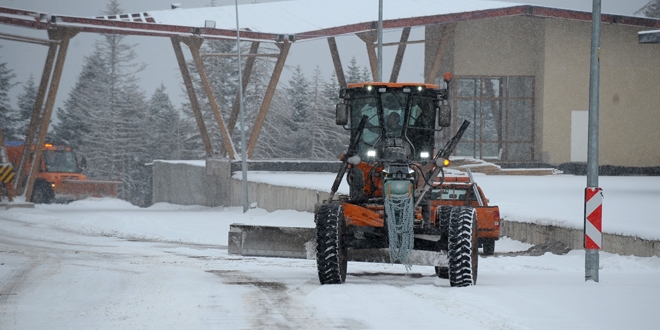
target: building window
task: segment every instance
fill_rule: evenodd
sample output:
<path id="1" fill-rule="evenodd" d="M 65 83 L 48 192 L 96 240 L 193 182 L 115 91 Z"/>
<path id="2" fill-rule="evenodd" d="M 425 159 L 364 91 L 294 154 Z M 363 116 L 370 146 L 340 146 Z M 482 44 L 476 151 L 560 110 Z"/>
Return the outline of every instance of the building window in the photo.
<path id="1" fill-rule="evenodd" d="M 494 161 L 525 162 L 534 160 L 534 76 L 517 76 L 491 77 L 483 76 L 481 77 L 458 77 L 455 82 L 454 97 L 454 132 L 464 120 L 469 120 L 471 124 L 463 136 L 456 149 L 456 156 L 465 156 Z"/>

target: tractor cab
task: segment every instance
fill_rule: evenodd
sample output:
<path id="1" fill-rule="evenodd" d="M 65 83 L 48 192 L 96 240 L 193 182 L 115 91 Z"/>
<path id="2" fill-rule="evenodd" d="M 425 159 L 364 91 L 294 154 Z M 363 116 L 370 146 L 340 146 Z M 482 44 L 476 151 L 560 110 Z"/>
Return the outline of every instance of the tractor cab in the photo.
<path id="1" fill-rule="evenodd" d="M 351 83 L 339 93 L 344 102 L 337 105 L 337 124 L 342 125 L 351 130 L 351 141 L 357 140 L 355 154 L 348 160 L 350 169 L 347 178 L 349 182 L 351 199 L 358 202 L 383 197 L 383 189 L 388 180 L 391 184 L 386 189 L 394 188 L 393 184 L 405 190 L 409 189 L 406 182 L 395 183 L 394 180 L 410 182 L 416 189 L 425 182 L 419 178 L 429 176 L 433 170 L 436 127 L 442 128 L 449 126 L 451 113 L 447 100 L 447 89 L 442 89 L 437 85 L 416 83 Z"/>
<path id="2" fill-rule="evenodd" d="M 352 139 L 357 133 L 357 127 L 362 116 L 367 116 L 367 121 L 358 146 L 358 155 L 362 161 L 372 164 L 378 161 L 386 160 L 411 161 L 423 162 L 428 161 L 433 157 L 434 141 L 434 136 L 436 129 L 436 116 L 440 119 L 438 123 L 439 128 L 449 126 L 450 109 L 446 104 L 447 90 L 431 84 L 379 83 L 360 83 L 358 84 L 349 84 L 347 89 L 343 89 L 340 96 L 344 99 L 344 103 L 339 105 L 337 111 L 337 124 L 346 125 L 350 128 Z"/>

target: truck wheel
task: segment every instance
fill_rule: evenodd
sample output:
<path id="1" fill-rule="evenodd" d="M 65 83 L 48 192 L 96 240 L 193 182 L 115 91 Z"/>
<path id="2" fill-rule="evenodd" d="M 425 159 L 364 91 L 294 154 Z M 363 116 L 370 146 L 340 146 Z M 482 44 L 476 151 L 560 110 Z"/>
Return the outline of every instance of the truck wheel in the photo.
<path id="1" fill-rule="evenodd" d="M 478 263 L 477 224 L 476 212 L 473 208 L 467 207 L 454 207 L 451 213 L 449 224 L 449 241 L 448 248 L 449 270 L 449 278 L 451 287 L 462 287 L 476 284 L 477 277 Z"/>
<path id="2" fill-rule="evenodd" d="M 483 242 L 483 253 L 486 255 L 492 255 L 494 254 L 495 246 L 495 240 L 493 239 L 485 239 Z"/>
<path id="3" fill-rule="evenodd" d="M 449 277 L 449 268 L 447 267 L 440 267 L 436 266 L 435 269 L 436 274 L 439 278 L 448 279 Z"/>
<path id="4" fill-rule="evenodd" d="M 448 228 L 450 215 L 453 208 L 452 206 L 440 206 L 436 211 L 436 226 L 440 229 L 441 233 L 441 239 L 437 243 L 437 251 L 447 251 L 448 243 Z M 449 267 L 440 267 L 436 266 L 435 271 L 436 275 L 440 278 L 447 279 L 449 278 Z"/>
<path id="5" fill-rule="evenodd" d="M 317 266 L 319 279 L 321 284 L 340 284 L 345 281 L 347 268 L 347 248 L 343 239 L 345 231 L 345 222 L 343 208 L 338 204 L 325 204 L 320 206 L 315 215 L 317 252 L 316 254 Z"/>
<path id="6" fill-rule="evenodd" d="M 40 180 L 35 181 L 30 201 L 37 204 L 49 204 L 54 196 L 54 194 L 48 182 Z"/>

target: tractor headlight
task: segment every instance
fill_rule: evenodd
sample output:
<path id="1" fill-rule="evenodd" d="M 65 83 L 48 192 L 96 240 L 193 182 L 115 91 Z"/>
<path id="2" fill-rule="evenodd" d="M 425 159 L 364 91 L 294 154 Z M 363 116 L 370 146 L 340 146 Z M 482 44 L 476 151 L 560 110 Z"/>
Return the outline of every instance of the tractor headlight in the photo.
<path id="1" fill-rule="evenodd" d="M 423 159 L 425 159 L 429 158 L 429 152 L 425 151 L 423 151 L 420 153 L 420 157 Z"/>
<path id="2" fill-rule="evenodd" d="M 376 157 L 376 150 L 368 150 L 367 152 L 367 156 L 370 157 Z"/>

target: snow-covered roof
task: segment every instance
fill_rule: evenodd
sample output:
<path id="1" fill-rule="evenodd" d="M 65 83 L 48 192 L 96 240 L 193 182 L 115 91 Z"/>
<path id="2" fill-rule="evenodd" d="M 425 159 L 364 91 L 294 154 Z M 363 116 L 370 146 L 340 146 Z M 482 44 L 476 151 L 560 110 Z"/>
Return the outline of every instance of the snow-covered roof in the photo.
<path id="1" fill-rule="evenodd" d="M 169 37 L 197 35 L 206 38 L 236 38 L 236 10 L 234 6 L 219 6 L 221 7 L 182 8 L 86 18 L 81 17 L 58 15 L 0 7 L 0 23 L 39 29 L 51 29 L 56 26 L 75 28 L 82 32 L 126 34 Z M 246 40 L 274 41 L 285 35 L 294 35 L 297 41 L 357 33 L 375 29 L 378 18 L 378 0 L 293 0 L 288 1 L 246 4 L 239 6 L 240 34 Z M 525 16 L 590 21 L 592 13 L 588 12 L 506 2 L 476 0 L 383 0 L 383 28 L 388 29 L 444 24 L 470 20 L 511 16 Z M 627 25 L 654 28 L 660 28 L 660 20 L 647 18 L 602 14 L 602 22 L 606 24 Z M 207 25 L 207 20 L 215 23 Z"/>
<path id="2" fill-rule="evenodd" d="M 240 29 L 244 29 L 257 32 L 284 34 L 296 34 L 367 22 L 371 23 L 378 20 L 378 0 L 296 0 L 288 1 L 238 5 Z M 383 0 L 383 20 L 393 20 L 495 9 L 520 6 L 518 3 L 476 0 Z M 156 23 L 187 26 L 203 27 L 206 20 L 214 20 L 218 29 L 236 29 L 236 10 L 234 6 L 213 7 L 152 11 L 148 12 L 149 16 L 153 17 Z"/>

